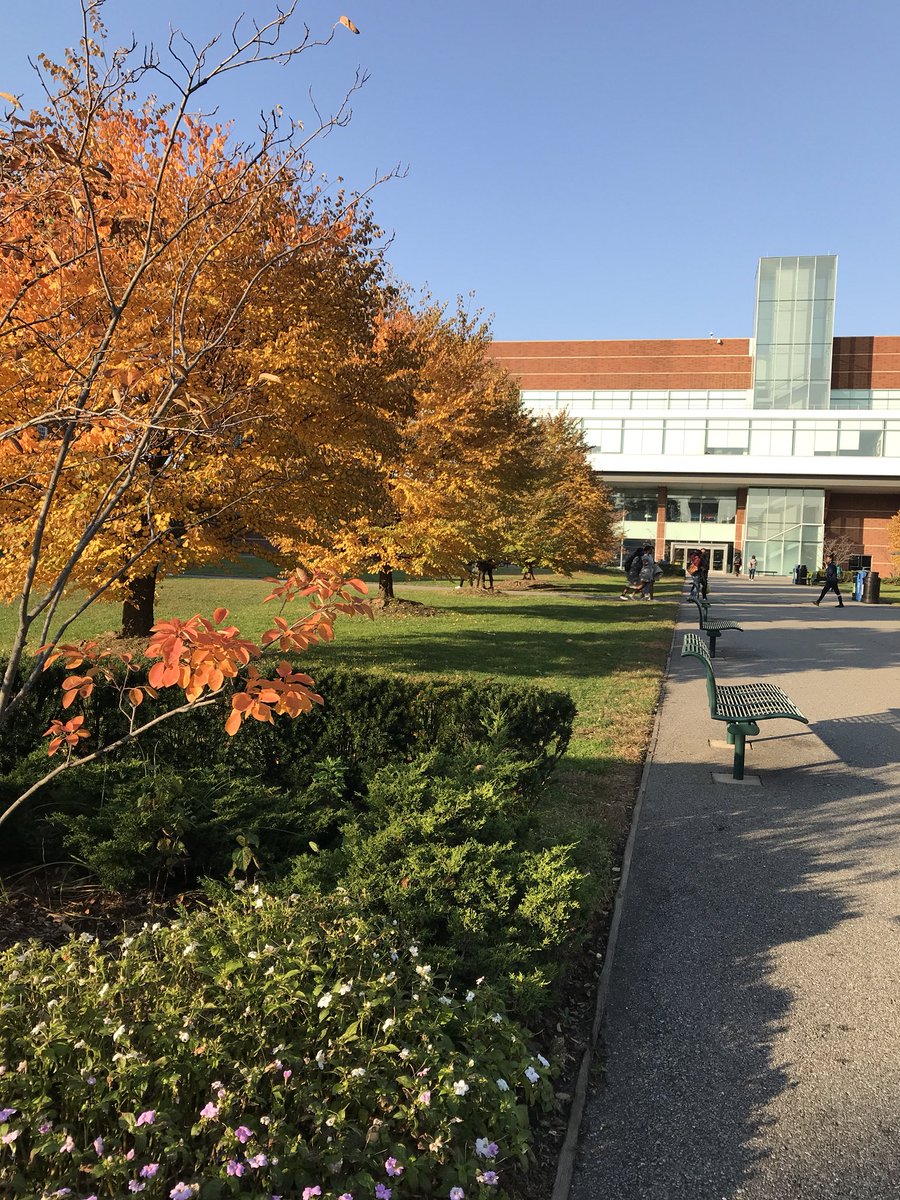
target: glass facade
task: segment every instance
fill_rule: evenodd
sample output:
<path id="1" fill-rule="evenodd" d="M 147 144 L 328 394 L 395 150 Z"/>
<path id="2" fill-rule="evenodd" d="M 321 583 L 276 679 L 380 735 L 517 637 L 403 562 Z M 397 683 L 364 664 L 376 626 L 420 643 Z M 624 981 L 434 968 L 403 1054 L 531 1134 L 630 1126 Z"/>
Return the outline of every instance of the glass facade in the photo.
<path id="1" fill-rule="evenodd" d="M 758 271 L 754 339 L 754 366 L 753 407 L 759 409 L 828 409 L 830 394 L 837 256 L 761 258 Z"/>
<path id="2" fill-rule="evenodd" d="M 745 565 L 753 554 L 757 557 L 759 570 L 788 575 L 799 565 L 806 565 L 809 570 L 818 569 L 822 557 L 825 496 L 824 489 L 801 489 L 749 488 L 747 495 L 746 522 L 743 555 Z"/>
<path id="3" fill-rule="evenodd" d="M 900 456 L 900 419 L 864 419 L 854 416 L 827 419 L 758 417 L 746 419 L 726 418 L 639 418 L 623 419 L 605 418 L 581 421 L 590 452 L 597 454 L 691 456 L 751 455 L 765 457 L 855 456 L 876 458 Z"/>

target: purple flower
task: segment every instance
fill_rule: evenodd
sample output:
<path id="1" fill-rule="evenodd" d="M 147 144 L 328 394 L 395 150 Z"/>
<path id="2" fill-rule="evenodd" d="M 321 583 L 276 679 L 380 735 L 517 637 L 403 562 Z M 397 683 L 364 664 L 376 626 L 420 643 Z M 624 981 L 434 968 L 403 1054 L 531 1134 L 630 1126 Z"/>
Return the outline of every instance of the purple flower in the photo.
<path id="1" fill-rule="evenodd" d="M 430 1105 L 431 1099 L 431 1090 L 425 1090 L 418 1096 L 418 1102 L 424 1106 Z"/>
<path id="2" fill-rule="evenodd" d="M 92 1144 L 95 1151 L 98 1156 L 102 1156 L 104 1152 L 104 1141 L 102 1136 L 98 1136 Z"/>
<path id="3" fill-rule="evenodd" d="M 376 1200 L 391 1200 L 392 1192 L 393 1190 L 380 1183 L 376 1185 L 375 1192 L 375 1196 Z"/>
<path id="4" fill-rule="evenodd" d="M 67 1187 L 62 1187 L 51 1194 L 54 1199 L 58 1197 L 63 1197 L 71 1194 L 71 1189 Z"/>
<path id="5" fill-rule="evenodd" d="M 49 1133 L 52 1129 L 52 1123 L 48 1121 L 43 1121 L 39 1127 L 39 1131 L 41 1134 L 45 1134 Z"/>
<path id="6" fill-rule="evenodd" d="M 72 1153 L 75 1149 L 75 1143 L 71 1135 L 67 1135 L 65 1141 L 60 1145 L 59 1153 Z"/>
<path id="7" fill-rule="evenodd" d="M 302 1194 L 302 1200 L 314 1200 L 314 1198 L 322 1195 L 321 1188 L 320 1186 L 316 1185 L 314 1186 L 305 1188 Z"/>
<path id="8" fill-rule="evenodd" d="M 353 1197 L 351 1193 L 347 1192 L 342 1194 L 337 1200 L 353 1200 Z"/>
<path id="9" fill-rule="evenodd" d="M 251 1168 L 258 1169 L 264 1167 L 269 1163 L 265 1153 L 259 1153 L 248 1160 L 248 1164 Z"/>
<path id="10" fill-rule="evenodd" d="M 392 1177 L 400 1176 L 403 1172 L 404 1168 L 395 1157 L 389 1157 L 385 1162 L 385 1169 L 387 1174 Z"/>
<path id="11" fill-rule="evenodd" d="M 449 1194 L 449 1200 L 464 1200 L 465 1193 L 463 1187 L 451 1187 Z"/>
<path id="12" fill-rule="evenodd" d="M 243 1176 L 245 1172 L 245 1167 L 243 1163 L 237 1160 L 229 1160 L 226 1166 L 227 1175 L 239 1177 Z"/>
<path id="13" fill-rule="evenodd" d="M 499 1148 L 497 1144 L 493 1142 L 489 1142 L 487 1138 L 477 1138 L 475 1144 L 475 1151 L 477 1156 L 492 1159 L 496 1157 L 499 1152 Z"/>
<path id="14" fill-rule="evenodd" d="M 156 1116 L 156 1110 L 146 1110 L 139 1114 L 136 1122 L 136 1126 L 139 1127 L 143 1125 L 150 1125 L 154 1124 Z"/>
<path id="15" fill-rule="evenodd" d="M 126 1161 L 132 1161 L 135 1156 L 135 1151 L 132 1147 L 125 1155 Z"/>
<path id="16" fill-rule="evenodd" d="M 0 1139 L 4 1145 L 9 1145 L 13 1144 L 20 1134 L 22 1130 L 13 1130 L 3 1135 Z"/>
<path id="17" fill-rule="evenodd" d="M 286 1084 L 292 1076 L 292 1070 L 288 1069 L 283 1070 L 283 1079 Z"/>
<path id="18" fill-rule="evenodd" d="M 96 1083 L 96 1077 L 92 1075 L 87 1077 L 86 1081 L 89 1086 L 94 1086 Z"/>
<path id="19" fill-rule="evenodd" d="M 15 1108 L 4 1108 L 0 1110 L 0 1123 L 6 1123 L 12 1115 L 19 1111 Z"/>
<path id="20" fill-rule="evenodd" d="M 213 1119 L 217 1118 L 219 1110 L 217 1106 L 211 1102 L 208 1102 L 200 1112 L 200 1117 L 206 1119 Z"/>
<path id="21" fill-rule="evenodd" d="M 153 1178 L 157 1173 L 159 1169 L 159 1163 L 149 1163 L 142 1167 L 139 1173 L 142 1178 Z"/>
<path id="22" fill-rule="evenodd" d="M 142 1192 L 146 1187 L 146 1183 L 140 1182 L 136 1180 L 130 1180 L 127 1185 L 129 1190 L 134 1193 Z"/>
<path id="23" fill-rule="evenodd" d="M 238 1141 L 244 1144 L 254 1136 L 252 1130 L 242 1124 L 234 1130 L 234 1134 Z"/>
<path id="24" fill-rule="evenodd" d="M 170 1200 L 191 1200 L 195 1195 L 197 1190 L 195 1185 L 187 1185 L 180 1180 L 170 1192 Z"/>
<path id="25" fill-rule="evenodd" d="M 477 1178 L 479 1183 L 489 1186 L 493 1186 L 499 1184 L 499 1176 L 494 1170 L 489 1170 L 482 1173 L 478 1173 Z"/>

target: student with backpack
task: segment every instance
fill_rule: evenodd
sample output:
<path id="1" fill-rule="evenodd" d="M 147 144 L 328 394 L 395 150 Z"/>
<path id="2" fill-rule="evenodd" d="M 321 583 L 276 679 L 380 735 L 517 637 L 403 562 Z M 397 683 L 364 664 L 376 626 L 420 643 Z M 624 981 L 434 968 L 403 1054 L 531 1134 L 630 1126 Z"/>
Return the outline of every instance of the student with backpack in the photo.
<path id="1" fill-rule="evenodd" d="M 641 573 L 643 566 L 643 558 L 652 548 L 650 544 L 646 544 L 632 551 L 623 563 L 623 567 L 626 573 L 626 582 L 621 593 L 618 598 L 622 600 L 632 599 L 643 592 L 643 584 L 641 578 Z"/>

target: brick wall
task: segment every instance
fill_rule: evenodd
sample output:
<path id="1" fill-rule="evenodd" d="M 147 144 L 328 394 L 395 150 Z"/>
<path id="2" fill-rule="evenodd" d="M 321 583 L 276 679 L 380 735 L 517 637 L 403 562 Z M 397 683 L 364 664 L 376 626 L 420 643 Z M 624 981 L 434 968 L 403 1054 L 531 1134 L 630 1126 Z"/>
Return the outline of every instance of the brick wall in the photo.
<path id="1" fill-rule="evenodd" d="M 489 355 L 503 364 L 523 389 L 566 390 L 607 389 L 745 389 L 751 387 L 751 364 L 748 339 L 723 339 L 721 346 L 715 339 L 680 340 L 494 342 L 488 349 Z"/>
<path id="2" fill-rule="evenodd" d="M 835 337 L 833 344 L 832 375 L 831 386 L 836 389 L 857 388 L 900 388 L 900 336 L 879 336 L 875 337 Z"/>
<path id="3" fill-rule="evenodd" d="M 825 535 L 853 539 L 854 547 L 851 553 L 868 554 L 872 555 L 872 568 L 884 577 L 900 573 L 900 561 L 891 555 L 888 539 L 888 522 L 900 509 L 900 492 L 880 495 L 869 493 L 826 493 Z"/>

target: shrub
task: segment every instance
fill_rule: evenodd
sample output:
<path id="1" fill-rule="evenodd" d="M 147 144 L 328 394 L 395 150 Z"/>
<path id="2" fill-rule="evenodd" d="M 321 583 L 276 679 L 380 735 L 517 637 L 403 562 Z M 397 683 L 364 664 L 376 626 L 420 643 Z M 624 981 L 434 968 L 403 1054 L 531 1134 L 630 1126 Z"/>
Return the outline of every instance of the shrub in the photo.
<path id="1" fill-rule="evenodd" d="M 411 763 L 383 767 L 370 782 L 365 811 L 344 826 L 341 848 L 312 862 L 308 857 L 296 862 L 285 886 L 314 891 L 340 885 L 369 909 L 398 920 L 431 946 L 440 947 L 441 964 L 459 980 L 470 981 L 483 973 L 514 983 L 517 1007 L 529 1009 L 541 999 L 547 982 L 556 974 L 559 947 L 570 938 L 577 913 L 583 876 L 571 860 L 572 847 L 533 844 L 532 815 L 521 779 L 528 766 L 495 751 L 484 763 L 434 754 Z"/>
<path id="2" fill-rule="evenodd" d="M 528 1105 L 549 1106 L 553 1100 L 547 1062 L 532 1054 L 525 1031 L 506 1018 L 487 985 L 452 995 L 399 928 L 355 915 L 348 899 L 314 904 L 270 897 L 254 886 L 165 925 L 153 925 L 104 949 L 85 934 L 55 951 L 31 944 L 0 953 L 0 1056 L 0 1165 L 7 1195 L 30 1196 L 119 1197 L 138 1190 L 146 1197 L 247 1195 L 372 1196 L 390 1188 L 395 1198 L 445 1196 L 454 1188 L 502 1195 L 488 1174 L 527 1161 L 530 1139 Z"/>

